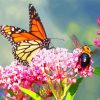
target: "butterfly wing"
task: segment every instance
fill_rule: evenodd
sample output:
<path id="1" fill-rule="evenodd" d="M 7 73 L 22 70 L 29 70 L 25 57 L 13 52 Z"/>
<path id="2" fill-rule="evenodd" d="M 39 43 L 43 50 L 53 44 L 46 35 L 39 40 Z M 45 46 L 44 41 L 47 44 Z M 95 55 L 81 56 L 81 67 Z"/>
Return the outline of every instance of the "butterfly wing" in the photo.
<path id="1" fill-rule="evenodd" d="M 15 26 L 11 26 L 5 25 L 7 26 L 0 26 L 0 33 L 10 41 L 13 47 L 12 49 L 13 49 L 14 58 L 18 60 L 20 62 L 25 65 L 25 63 L 28 67 L 28 64 L 31 60 L 33 56 L 35 56 L 38 51 L 40 50 L 41 46 L 40 47 L 41 41 L 37 40 L 32 40 L 35 38 L 25 30 L 19 28 L 13 27 Z"/>
<path id="2" fill-rule="evenodd" d="M 0 26 L 0 33 L 5 37 L 13 44 L 15 44 L 22 41 L 27 40 L 32 40 L 35 38 L 31 36 L 33 35 L 29 34 L 26 30 L 16 27 L 12 26 L 5 25 L 7 26 Z"/>
<path id="3" fill-rule="evenodd" d="M 27 41 L 23 41 L 19 43 L 18 44 L 18 45 L 13 47 L 13 52 L 15 59 L 16 59 L 24 65 L 30 66 L 29 65 L 29 63 L 32 59 L 40 50 L 40 44 L 39 46 L 40 42 L 41 41 L 36 41 L 31 40 Z"/>
<path id="4" fill-rule="evenodd" d="M 37 40 L 35 39 L 43 41 L 44 40 L 47 38 L 46 33 L 42 24 L 39 16 L 38 17 L 38 13 L 37 13 L 35 8 L 33 8 L 35 7 L 31 5 L 33 4 L 29 4 L 29 11 L 30 23 L 30 27 L 29 31 L 30 29 L 30 35 L 31 33 L 34 37 L 34 40 Z"/>

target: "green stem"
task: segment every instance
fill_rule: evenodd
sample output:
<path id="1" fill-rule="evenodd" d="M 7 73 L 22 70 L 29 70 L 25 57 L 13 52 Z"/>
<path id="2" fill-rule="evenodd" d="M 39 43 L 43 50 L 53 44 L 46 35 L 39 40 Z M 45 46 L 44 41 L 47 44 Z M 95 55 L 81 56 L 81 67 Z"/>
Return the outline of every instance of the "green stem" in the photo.
<path id="1" fill-rule="evenodd" d="M 52 82 L 50 79 L 49 84 L 50 88 L 55 98 L 57 99 L 57 96 L 55 95 L 57 95 Z"/>
<path id="2" fill-rule="evenodd" d="M 62 100 L 66 94 L 66 93 L 71 85 L 69 84 L 68 86 L 66 83 L 66 79 L 67 81 L 66 77 L 64 80 L 61 80 L 59 85 L 58 86 L 57 90 L 55 90 L 54 85 L 50 79 L 49 81 L 49 85 L 51 90 L 53 94 L 56 99 L 57 100 Z"/>
<path id="3" fill-rule="evenodd" d="M 60 87 L 58 91 L 57 100 L 61 100 L 65 97 L 66 93 L 67 92 L 71 85 L 70 84 L 66 84 L 67 80 L 66 78 L 60 82 Z"/>

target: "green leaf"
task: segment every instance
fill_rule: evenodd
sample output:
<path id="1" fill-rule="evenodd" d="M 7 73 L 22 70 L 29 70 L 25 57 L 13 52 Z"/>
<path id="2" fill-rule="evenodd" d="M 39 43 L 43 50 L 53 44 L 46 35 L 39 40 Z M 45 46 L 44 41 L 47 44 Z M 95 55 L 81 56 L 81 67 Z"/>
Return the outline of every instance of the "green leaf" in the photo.
<path id="1" fill-rule="evenodd" d="M 83 79 L 84 78 L 80 78 L 76 80 L 78 81 L 76 83 L 71 85 L 67 94 L 66 99 L 67 100 L 73 100 L 74 96 L 75 96 L 76 92 L 78 89 L 79 85 Z"/>
<path id="2" fill-rule="evenodd" d="M 25 88 L 19 87 L 20 90 L 28 95 L 32 98 L 36 100 L 43 100 L 38 94 L 30 90 Z"/>
<path id="3" fill-rule="evenodd" d="M 11 90 L 7 90 L 8 92 L 8 94 L 9 92 L 11 96 L 14 96 L 14 94 Z"/>
<path id="4" fill-rule="evenodd" d="M 93 73 L 96 75 L 99 75 L 100 77 L 100 67 L 94 67 L 94 69 L 95 69 Z"/>
<path id="5" fill-rule="evenodd" d="M 100 100 L 100 98 L 96 99 L 99 100 Z"/>
<path id="6" fill-rule="evenodd" d="M 51 81 L 49 81 L 49 85 L 52 92 L 55 98 L 57 98 L 57 95 L 53 85 Z"/>
<path id="7" fill-rule="evenodd" d="M 74 96 L 71 96 L 70 92 L 69 91 L 66 97 L 66 100 L 73 100 Z"/>

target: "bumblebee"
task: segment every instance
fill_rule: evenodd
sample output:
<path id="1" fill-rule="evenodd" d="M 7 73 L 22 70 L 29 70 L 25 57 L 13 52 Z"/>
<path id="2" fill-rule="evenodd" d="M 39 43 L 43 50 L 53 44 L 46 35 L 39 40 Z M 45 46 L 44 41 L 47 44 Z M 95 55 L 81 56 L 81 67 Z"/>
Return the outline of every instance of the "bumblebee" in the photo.
<path id="1" fill-rule="evenodd" d="M 79 56 L 78 63 L 80 63 L 82 68 L 86 68 L 88 66 L 89 68 L 90 65 L 91 57 L 90 53 L 91 51 L 89 47 L 89 46 L 86 45 L 82 47 L 82 54 Z"/>
<path id="2" fill-rule="evenodd" d="M 82 52 L 78 58 L 78 62 L 77 62 L 76 66 L 80 64 L 81 66 L 80 70 L 82 67 L 84 69 L 89 67 L 90 66 L 91 58 L 91 50 L 89 46 L 87 45 L 81 46 L 81 45 L 76 36 L 74 34 L 71 39 L 72 39 L 73 43 L 76 48 L 81 48 L 82 50 Z"/>

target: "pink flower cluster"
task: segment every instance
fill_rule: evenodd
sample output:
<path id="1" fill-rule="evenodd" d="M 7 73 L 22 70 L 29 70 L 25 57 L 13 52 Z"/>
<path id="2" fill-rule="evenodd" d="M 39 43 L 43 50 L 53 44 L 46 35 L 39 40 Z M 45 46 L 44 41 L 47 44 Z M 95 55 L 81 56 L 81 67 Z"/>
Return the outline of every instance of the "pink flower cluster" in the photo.
<path id="1" fill-rule="evenodd" d="M 21 91 L 20 91 L 18 86 L 23 86 L 21 87 L 27 88 L 33 91 L 34 91 L 33 88 L 33 86 L 35 82 L 37 83 L 41 83 L 41 81 L 44 77 L 42 73 L 41 73 L 42 71 L 37 67 L 31 68 L 24 66 L 20 64 L 19 65 L 17 61 L 15 61 L 11 63 L 11 65 L 4 67 L 6 68 L 0 67 L 0 87 L 5 90 L 6 98 L 9 98 L 13 100 L 18 100 L 19 94 Z M 8 92 L 7 90 L 9 90 L 14 93 L 15 96 L 12 97 Z M 24 100 L 29 100 L 26 98 L 30 98 L 29 97 L 25 95 L 23 99 Z M 19 100 L 22 100 L 21 97 Z"/>
<path id="2" fill-rule="evenodd" d="M 19 86 L 25 87 L 26 88 L 30 88 L 31 90 L 31 87 L 34 81 L 33 82 L 33 78 L 32 80 L 29 75 L 31 74 L 31 70 L 29 68 L 18 64 L 17 61 L 15 61 L 10 64 L 12 65 L 7 66 L 4 68 L 0 67 L 0 84 L 1 88 L 5 90 L 5 92 L 6 98 L 10 98 L 13 100 L 18 100 L 19 97 L 18 96 L 20 91 L 18 87 Z M 9 90 L 16 96 L 12 96 L 12 98 L 11 96 L 7 90 Z M 24 100 L 26 98 L 22 99 Z M 19 100 L 21 100 L 20 98 Z"/>
<path id="3" fill-rule="evenodd" d="M 13 90 L 15 92 L 17 88 L 21 83 L 22 85 L 22 81 L 23 81 L 24 85 L 23 83 L 24 87 L 27 87 L 27 85 L 25 85 L 25 83 L 28 83 L 26 79 L 25 80 L 24 76 L 28 77 L 27 76 L 30 72 L 27 67 L 20 65 L 18 65 L 16 61 L 10 64 L 12 65 L 8 66 L 7 66 L 3 69 L 1 71 L 0 84 L 2 84 L 2 88 L 5 88 L 3 89 L 7 88 Z"/>
<path id="4" fill-rule="evenodd" d="M 34 57 L 30 63 L 30 66 L 32 67 L 26 67 L 22 65 L 19 64 L 15 61 L 8 66 L 4 68 L 0 67 L 0 86 L 4 89 L 11 90 L 14 94 L 18 94 L 20 90 L 19 90 L 18 86 L 22 86 L 22 87 L 30 89 L 34 91 L 32 87 L 34 86 L 34 82 L 35 83 L 39 85 L 46 84 L 44 83 L 48 84 L 49 80 L 50 80 L 55 83 L 58 83 L 66 78 L 66 84 L 71 84 L 76 82 L 77 76 L 85 77 L 88 76 L 92 76 L 93 69 L 92 66 L 92 60 L 91 62 L 91 66 L 90 64 L 89 68 L 83 69 L 83 67 L 81 71 L 80 71 L 78 66 L 76 66 L 77 64 L 79 55 L 82 53 L 81 49 L 76 49 L 71 53 L 67 51 L 69 50 L 62 48 L 56 48 L 52 49 L 48 49 L 50 50 L 43 49 Z M 23 99 L 18 99 L 21 100 L 25 100 Z M 16 98 L 13 100 L 17 100 Z M 9 95 L 8 97 L 10 97 Z"/>
<path id="5" fill-rule="evenodd" d="M 100 47 L 100 41 L 97 36 L 94 40 L 94 44 L 99 47 Z M 97 24 L 100 26 L 100 15 L 97 20 Z M 97 30 L 97 35 L 100 35 L 100 28 Z"/>
<path id="6" fill-rule="evenodd" d="M 30 64 L 31 67 L 34 68 L 36 68 L 33 66 L 38 66 L 38 68 L 42 71 L 45 78 L 43 78 L 43 81 L 47 82 L 48 78 L 49 75 L 49 78 L 58 82 L 60 81 L 58 80 L 61 80 L 67 77 L 68 80 L 72 80 L 70 81 L 71 83 L 75 82 L 76 76 L 78 75 L 82 77 L 83 76 L 92 76 L 93 69 L 91 65 L 92 65 L 92 61 L 91 59 L 91 63 L 89 67 L 90 68 L 85 69 L 81 68 L 83 69 L 80 71 L 79 70 L 79 66 L 75 66 L 77 65 L 79 55 L 82 53 L 81 49 L 78 49 L 78 48 L 74 50 L 73 49 L 73 53 L 69 53 L 67 49 L 61 48 L 55 48 L 57 49 L 52 49 L 48 50 L 44 49 L 39 52 L 35 57 L 36 58 L 33 58 L 31 63 Z"/>

